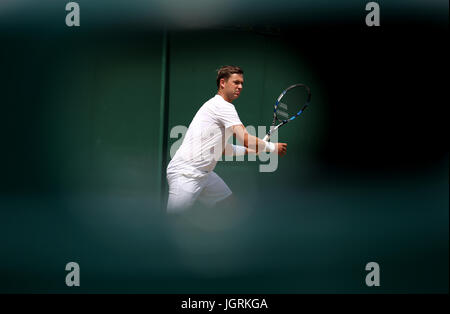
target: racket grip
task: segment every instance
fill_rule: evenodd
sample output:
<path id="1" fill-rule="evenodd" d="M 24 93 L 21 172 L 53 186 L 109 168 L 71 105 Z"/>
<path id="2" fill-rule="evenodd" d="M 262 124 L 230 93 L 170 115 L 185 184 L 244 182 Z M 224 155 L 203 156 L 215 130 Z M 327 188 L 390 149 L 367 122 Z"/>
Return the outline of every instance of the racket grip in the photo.
<path id="1" fill-rule="evenodd" d="M 267 134 L 263 139 L 263 141 L 269 141 L 270 137 L 270 134 Z"/>

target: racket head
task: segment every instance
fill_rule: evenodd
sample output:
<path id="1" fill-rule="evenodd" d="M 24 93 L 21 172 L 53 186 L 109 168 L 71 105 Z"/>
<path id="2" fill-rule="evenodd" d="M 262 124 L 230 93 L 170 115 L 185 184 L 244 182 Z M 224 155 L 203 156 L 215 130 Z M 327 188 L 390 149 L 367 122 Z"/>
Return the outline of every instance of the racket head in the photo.
<path id="1" fill-rule="evenodd" d="M 304 84 L 299 83 L 290 86 L 283 91 L 278 98 L 274 106 L 274 116 L 273 125 L 278 121 L 280 123 L 286 122 L 294 119 L 300 115 L 310 104 L 311 96 L 310 88 Z"/>

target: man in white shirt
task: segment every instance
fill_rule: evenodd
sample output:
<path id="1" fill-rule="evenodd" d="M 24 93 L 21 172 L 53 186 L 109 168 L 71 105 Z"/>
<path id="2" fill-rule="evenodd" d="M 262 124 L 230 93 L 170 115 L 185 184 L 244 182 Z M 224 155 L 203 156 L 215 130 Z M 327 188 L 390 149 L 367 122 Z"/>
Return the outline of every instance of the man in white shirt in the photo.
<path id="1" fill-rule="evenodd" d="M 170 162 L 167 168 L 167 176 L 169 187 L 169 197 L 167 207 L 168 213 L 181 212 L 190 207 L 198 200 L 208 206 L 213 206 L 229 197 L 232 193 L 225 183 L 213 170 L 223 153 L 237 155 L 241 155 L 263 151 L 270 152 L 276 152 L 281 156 L 286 154 L 287 143 L 269 143 L 249 134 L 240 120 L 232 101 L 238 98 L 242 90 L 244 81 L 242 68 L 235 66 L 224 66 L 219 69 L 216 81 L 218 89 L 217 94 L 205 103 L 198 111 L 191 122 L 180 147 Z M 231 145 L 227 142 L 233 134 L 244 146 Z"/>

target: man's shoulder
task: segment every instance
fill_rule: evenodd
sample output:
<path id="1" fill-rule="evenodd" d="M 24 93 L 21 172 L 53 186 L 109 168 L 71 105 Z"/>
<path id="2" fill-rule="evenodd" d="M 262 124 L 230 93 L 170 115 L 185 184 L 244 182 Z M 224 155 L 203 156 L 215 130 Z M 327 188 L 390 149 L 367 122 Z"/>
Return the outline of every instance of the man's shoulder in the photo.
<path id="1" fill-rule="evenodd" d="M 206 115 L 212 117 L 223 116 L 227 116 L 237 114 L 236 109 L 233 104 L 226 101 L 219 95 L 216 95 L 204 103 L 198 111 L 198 114 L 202 116 L 202 117 Z"/>
<path id="2" fill-rule="evenodd" d="M 209 99 L 206 103 L 219 103 L 224 101 L 222 97 L 217 94 L 215 95 Z"/>
<path id="3" fill-rule="evenodd" d="M 212 105 L 216 105 L 218 106 L 217 109 L 224 108 L 235 108 L 233 104 L 223 99 L 221 95 L 216 94 L 215 96 L 208 100 L 205 104 L 207 103 Z"/>

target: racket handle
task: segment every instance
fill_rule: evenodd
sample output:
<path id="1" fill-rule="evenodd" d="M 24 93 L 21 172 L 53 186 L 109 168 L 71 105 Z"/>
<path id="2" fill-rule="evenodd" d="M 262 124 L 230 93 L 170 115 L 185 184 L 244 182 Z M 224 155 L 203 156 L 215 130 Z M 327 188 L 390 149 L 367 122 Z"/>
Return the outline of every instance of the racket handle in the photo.
<path id="1" fill-rule="evenodd" d="M 263 141 L 268 141 L 270 137 L 270 134 L 267 134 L 263 139 Z"/>

